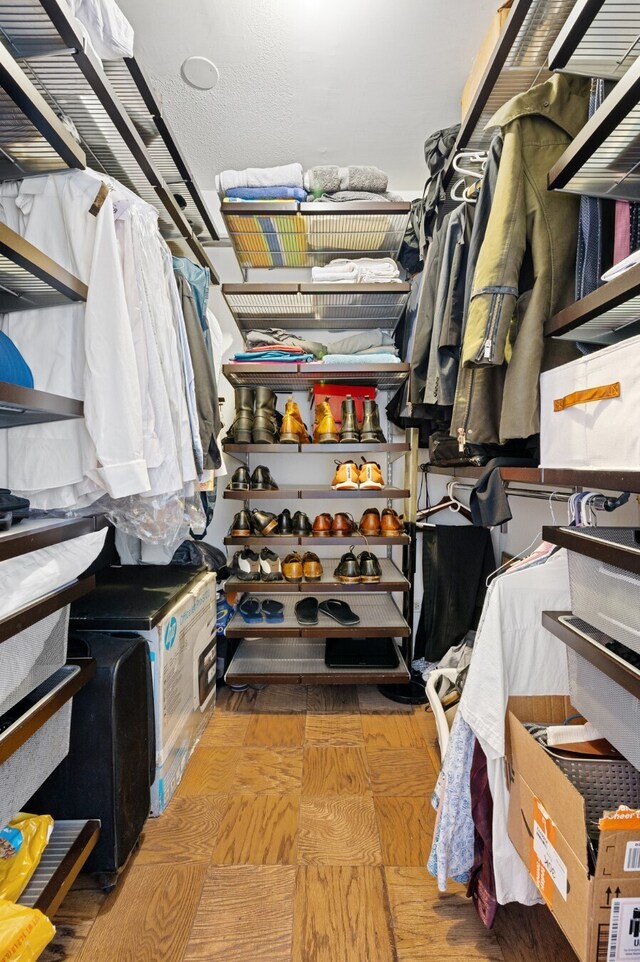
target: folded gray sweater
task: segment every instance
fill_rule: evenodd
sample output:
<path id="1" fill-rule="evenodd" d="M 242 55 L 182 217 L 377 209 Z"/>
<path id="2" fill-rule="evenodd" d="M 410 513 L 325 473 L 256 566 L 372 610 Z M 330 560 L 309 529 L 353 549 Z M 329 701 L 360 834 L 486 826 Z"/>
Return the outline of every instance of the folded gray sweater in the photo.
<path id="1" fill-rule="evenodd" d="M 308 169 L 304 176 L 304 185 L 308 192 L 318 197 L 325 193 L 331 194 L 340 191 L 364 191 L 376 193 L 383 193 L 387 190 L 388 182 L 388 177 L 386 173 L 374 166 L 368 165 L 359 166 L 339 167 L 331 165 L 322 165 Z"/>

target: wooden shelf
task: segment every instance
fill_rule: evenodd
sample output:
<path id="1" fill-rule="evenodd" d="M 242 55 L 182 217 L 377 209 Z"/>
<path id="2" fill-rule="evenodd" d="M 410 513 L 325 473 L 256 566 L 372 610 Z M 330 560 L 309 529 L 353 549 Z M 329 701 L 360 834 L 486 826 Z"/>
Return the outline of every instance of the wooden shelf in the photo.
<path id="1" fill-rule="evenodd" d="M 637 59 L 574 139 L 548 174 L 548 189 L 632 201 L 640 200 L 640 180 L 638 138 L 640 131 L 640 59 Z"/>
<path id="2" fill-rule="evenodd" d="M 92 575 L 60 589 L 20 609 L 6 618 L 0 620 L 0 643 L 20 632 L 93 590 L 95 586 L 95 579 Z"/>
<path id="3" fill-rule="evenodd" d="M 640 471 L 620 470 L 585 470 L 569 468 L 564 469 L 552 468 L 514 468 L 501 468 L 501 476 L 504 481 L 533 485 L 581 488 L 593 490 L 640 492 Z M 430 474 L 473 479 L 479 478 L 486 469 L 471 467 L 445 467 L 428 465 L 426 471 Z"/>
<path id="4" fill-rule="evenodd" d="M 394 669 L 342 669 L 328 668 L 324 661 L 325 647 L 324 642 L 298 638 L 283 638 L 266 640 L 242 640 L 227 670 L 225 679 L 228 684 L 268 684 L 337 685 L 395 684 L 409 682 L 410 675 L 399 651 L 399 666 Z"/>
<path id="5" fill-rule="evenodd" d="M 294 609 L 299 598 L 291 592 L 279 596 L 275 585 L 270 597 L 284 603 L 284 621 L 279 623 L 269 623 L 263 620 L 259 623 L 247 624 L 239 613 L 235 612 L 225 630 L 226 637 L 231 638 L 258 637 L 263 638 L 283 637 L 322 638 L 350 636 L 367 637 L 409 637 L 411 630 L 392 598 L 387 594 L 368 592 L 358 596 L 358 600 L 345 593 L 342 587 L 331 596 L 346 601 L 360 618 L 360 624 L 352 627 L 342 626 L 326 615 L 319 613 L 318 626 L 299 626 Z"/>
<path id="6" fill-rule="evenodd" d="M 93 659 L 80 659 L 77 664 L 67 666 L 58 670 L 51 678 L 36 689 L 38 695 L 42 693 L 35 704 L 26 699 L 11 710 L 11 717 L 16 717 L 22 705 L 25 710 L 19 717 L 0 733 L 0 765 L 4 762 L 21 747 L 80 690 L 94 677 L 97 665 Z"/>
<path id="7" fill-rule="evenodd" d="M 108 523 L 103 516 L 93 516 L 70 519 L 47 518 L 43 519 L 26 519 L 5 532 L 0 532 L 0 561 L 5 561 L 33 551 L 70 540 L 103 528 Z"/>
<path id="8" fill-rule="evenodd" d="M 410 370 L 410 365 L 402 363 L 376 364 L 331 365 L 320 362 L 294 363 L 289 362 L 273 363 L 247 362 L 231 362 L 223 366 L 223 374 L 232 386 L 259 387 L 266 387 L 277 393 L 309 390 L 317 384 L 331 383 L 374 386 L 381 390 L 394 390 L 404 382 Z"/>
<path id="9" fill-rule="evenodd" d="M 2 150 L 0 157 L 0 179 L 4 180 L 74 168 L 86 168 L 85 153 L 6 48 L 0 44 L 0 143 Z"/>
<path id="10" fill-rule="evenodd" d="M 71 301 L 86 301 L 88 290 L 86 285 L 4 224 L 0 224 L 0 313 L 4 313 L 63 305 Z"/>
<path id="11" fill-rule="evenodd" d="M 549 53 L 549 65 L 551 69 L 593 78 L 601 78 L 618 81 L 633 63 L 639 53 L 637 42 L 640 35 L 640 11 L 635 3 L 622 3 L 618 0 L 577 0 L 575 5 Z"/>
<path id="12" fill-rule="evenodd" d="M 403 240 L 410 211 L 410 203 L 398 202 L 298 203 L 294 201 L 263 203 L 231 202 L 222 200 L 221 211 L 241 269 L 245 271 L 250 268 L 301 268 L 325 265 L 334 258 L 374 256 L 396 258 Z"/>
<path id="13" fill-rule="evenodd" d="M 547 55 L 573 5 L 575 0 L 516 0 L 473 99 L 463 120 L 455 147 L 445 167 L 444 176 L 445 187 L 456 175 L 451 162 L 461 149 L 479 150 L 488 148 L 495 132 L 494 128 L 485 129 L 497 110 L 514 96 L 548 79 L 550 75 L 547 64 Z"/>
<path id="14" fill-rule="evenodd" d="M 409 283 L 390 282 L 377 284 L 346 283 L 328 284 L 319 283 L 301 284 L 222 284 L 222 293 L 241 331 L 264 330 L 285 324 L 296 329 L 334 331 L 376 329 L 393 329 L 402 315 L 411 287 Z"/>
<path id="15" fill-rule="evenodd" d="M 194 206 L 192 182 L 186 180 L 176 162 L 179 156 L 175 141 L 169 145 L 165 139 L 168 129 L 159 112 L 152 115 L 148 85 L 142 86 L 141 72 L 135 63 L 105 66 L 85 42 L 80 25 L 63 0 L 21 0 L 19 18 L 13 0 L 0 0 L 0 26 L 7 46 L 28 72 L 31 82 L 52 109 L 61 109 L 74 123 L 91 158 L 91 166 L 112 176 L 158 210 L 160 230 L 167 239 L 183 238 L 199 263 L 210 268 L 213 282 L 218 283 L 217 275 L 202 243 L 216 238 L 205 231 L 197 237 L 188 219 L 196 219 L 214 229 L 209 217 L 205 222 L 202 210 L 206 208 L 202 201 Z M 176 192 L 184 196 L 187 206 L 184 213 L 175 196 Z"/>
<path id="16" fill-rule="evenodd" d="M 8 428 L 23 425 L 82 418 L 85 410 L 81 401 L 5 382 L 0 382 L 0 428 Z"/>
<path id="17" fill-rule="evenodd" d="M 542 533 L 543 540 L 611 566 L 640 575 L 640 528 L 607 527 L 585 528 L 576 528 L 549 526 L 544 526 Z"/>
<path id="18" fill-rule="evenodd" d="M 97 820 L 62 820 L 55 822 L 51 836 L 38 865 L 27 887 L 19 898 L 19 904 L 39 910 L 49 918 L 53 917 L 98 841 L 101 823 Z"/>
<path id="19" fill-rule="evenodd" d="M 403 442 L 380 443 L 347 442 L 343 443 L 303 444 L 302 445 L 286 443 L 262 444 L 240 444 L 230 443 L 223 446 L 225 453 L 234 454 L 285 454 L 300 453 L 311 455 L 334 454 L 384 453 L 394 456 L 390 460 L 394 460 L 410 451 L 410 444 Z"/>
<path id="20" fill-rule="evenodd" d="M 613 344 L 640 333 L 640 265 L 637 265 L 598 288 L 590 294 L 561 311 L 545 323 L 544 331 L 545 335 L 573 341 L 577 340 L 604 345 Z"/>
<path id="21" fill-rule="evenodd" d="M 231 592 L 247 592 L 251 594 L 267 594 L 271 595 L 275 592 L 299 593 L 312 595 L 341 592 L 355 593 L 372 592 L 407 592 L 410 587 L 408 580 L 395 564 L 387 558 L 379 558 L 382 574 L 381 581 L 376 584 L 362 584 L 346 585 L 338 582 L 333 573 L 339 562 L 338 558 L 329 559 L 321 558 L 324 572 L 320 582 L 304 582 L 297 584 L 284 581 L 274 583 L 262 582 L 245 582 L 231 577 L 226 583 L 225 590 Z M 350 546 L 345 546 L 345 551 Z"/>
<path id="22" fill-rule="evenodd" d="M 542 616 L 542 624 L 548 631 L 610 678 L 637 698 L 640 698 L 640 671 L 610 650 L 605 645 L 615 643 L 613 639 L 589 625 L 574 618 L 571 612 L 561 612 L 543 611 Z M 570 619 L 586 630 L 581 630 L 559 619 Z"/>
<path id="23" fill-rule="evenodd" d="M 366 499 L 370 498 L 377 499 L 384 498 L 388 500 L 396 500 L 408 498 L 410 493 L 409 489 L 404 489 L 387 486 L 379 490 L 360 489 L 343 491 L 344 490 L 334 490 L 329 487 L 285 485 L 274 491 L 268 490 L 230 491 L 225 489 L 223 496 L 226 499 L 242 501 L 273 500 L 307 500 Z"/>

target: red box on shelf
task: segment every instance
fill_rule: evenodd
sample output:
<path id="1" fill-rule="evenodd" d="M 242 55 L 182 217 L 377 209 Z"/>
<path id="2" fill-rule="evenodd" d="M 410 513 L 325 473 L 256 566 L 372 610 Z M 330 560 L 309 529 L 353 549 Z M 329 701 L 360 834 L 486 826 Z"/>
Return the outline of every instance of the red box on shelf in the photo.
<path id="1" fill-rule="evenodd" d="M 333 416 L 339 427 L 341 423 L 341 406 L 343 400 L 350 396 L 355 400 L 357 416 L 360 422 L 363 417 L 363 401 L 367 396 L 372 400 L 376 400 L 376 386 L 372 386 L 333 384 L 314 385 L 314 407 L 328 398 Z"/>

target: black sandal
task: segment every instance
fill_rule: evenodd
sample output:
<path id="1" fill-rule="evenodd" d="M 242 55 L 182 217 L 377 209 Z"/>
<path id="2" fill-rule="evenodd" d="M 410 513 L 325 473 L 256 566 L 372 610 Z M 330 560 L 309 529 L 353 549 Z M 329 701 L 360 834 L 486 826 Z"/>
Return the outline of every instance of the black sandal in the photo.
<path id="1" fill-rule="evenodd" d="M 314 626 L 318 624 L 318 602 L 317 598 L 311 597 L 306 597 L 296 603 L 295 608 L 296 619 L 301 626 Z"/>
<path id="2" fill-rule="evenodd" d="M 321 602 L 318 606 L 319 610 L 330 617 L 342 626 L 351 627 L 358 625 L 361 622 L 359 616 L 354 613 L 348 604 L 343 601 L 336 599 L 329 599 Z"/>

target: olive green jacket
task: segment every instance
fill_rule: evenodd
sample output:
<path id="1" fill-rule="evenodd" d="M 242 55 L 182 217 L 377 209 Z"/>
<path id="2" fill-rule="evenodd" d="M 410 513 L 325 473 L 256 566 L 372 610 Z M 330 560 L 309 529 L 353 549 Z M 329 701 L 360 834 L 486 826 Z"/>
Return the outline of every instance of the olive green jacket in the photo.
<path id="1" fill-rule="evenodd" d="M 455 436 L 462 427 L 468 441 L 486 443 L 529 437 L 539 431 L 539 376 L 542 369 L 563 363 L 576 355 L 572 345 L 543 339 L 544 322 L 574 299 L 574 276 L 579 204 L 579 197 L 547 190 L 547 174 L 588 118 L 589 80 L 556 74 L 549 80 L 512 99 L 498 111 L 488 126 L 502 128 L 504 140 L 494 199 L 475 272 L 462 349 L 462 365 L 453 412 L 452 432 Z"/>

